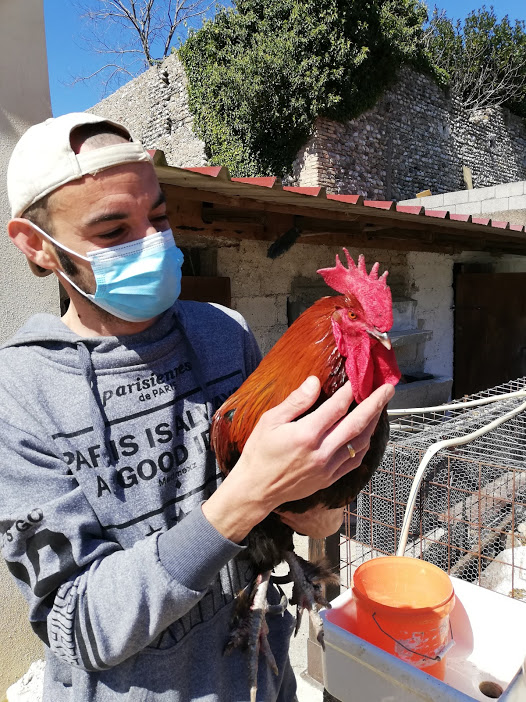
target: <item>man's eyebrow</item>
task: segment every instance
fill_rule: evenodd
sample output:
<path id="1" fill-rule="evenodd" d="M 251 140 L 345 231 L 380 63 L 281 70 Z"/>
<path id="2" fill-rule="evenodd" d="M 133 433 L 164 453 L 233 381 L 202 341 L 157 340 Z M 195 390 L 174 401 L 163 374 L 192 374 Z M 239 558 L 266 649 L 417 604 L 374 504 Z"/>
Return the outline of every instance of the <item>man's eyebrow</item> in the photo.
<path id="1" fill-rule="evenodd" d="M 129 215 L 129 213 L 117 211 L 102 215 L 100 215 L 88 220 L 86 223 L 87 226 L 93 226 L 97 224 L 111 221 L 120 220 L 126 219 Z M 150 209 L 155 210 L 156 209 L 166 202 L 166 198 L 165 194 L 161 191 L 158 197 Z"/>
<path id="2" fill-rule="evenodd" d="M 151 209 L 154 210 L 156 209 L 163 204 L 166 203 L 166 198 L 165 193 L 161 191 L 156 201 Z"/>

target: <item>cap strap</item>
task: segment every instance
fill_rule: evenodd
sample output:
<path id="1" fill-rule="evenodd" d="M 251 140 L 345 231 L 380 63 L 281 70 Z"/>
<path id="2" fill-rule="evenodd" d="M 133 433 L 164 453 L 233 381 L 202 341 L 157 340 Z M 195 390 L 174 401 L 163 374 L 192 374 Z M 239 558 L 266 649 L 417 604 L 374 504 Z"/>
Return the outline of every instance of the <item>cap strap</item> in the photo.
<path id="1" fill-rule="evenodd" d="M 149 154 L 140 143 L 119 143 L 95 149 L 77 154 L 76 156 L 81 175 L 92 174 L 100 170 L 131 162 L 146 161 L 151 161 Z"/>

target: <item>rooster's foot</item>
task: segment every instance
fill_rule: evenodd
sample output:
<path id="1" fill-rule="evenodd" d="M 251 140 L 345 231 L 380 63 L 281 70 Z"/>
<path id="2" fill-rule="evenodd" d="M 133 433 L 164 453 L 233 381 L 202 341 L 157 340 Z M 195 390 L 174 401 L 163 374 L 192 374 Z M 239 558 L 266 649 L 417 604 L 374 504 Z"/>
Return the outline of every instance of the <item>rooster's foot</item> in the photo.
<path id="1" fill-rule="evenodd" d="M 231 653 L 235 648 L 248 649 L 249 657 L 250 702 L 255 702 L 257 689 L 257 679 L 259 656 L 260 650 L 266 659 L 269 666 L 276 676 L 278 673 L 278 669 L 267 638 L 269 629 L 266 620 L 266 614 L 282 614 L 286 608 L 287 602 L 285 595 L 278 605 L 269 605 L 267 598 L 267 593 L 271 571 L 258 575 L 251 590 L 240 593 L 232 622 L 230 636 L 225 648 L 225 654 Z"/>
<path id="2" fill-rule="evenodd" d="M 309 562 L 292 552 L 287 552 L 285 559 L 289 566 L 292 579 L 294 584 L 290 603 L 297 606 L 295 636 L 300 627 L 303 610 L 307 610 L 319 643 L 324 648 L 323 622 L 318 610 L 322 607 L 330 608 L 330 604 L 322 594 L 322 584 L 338 583 L 339 579 L 324 563 L 314 564 Z"/>

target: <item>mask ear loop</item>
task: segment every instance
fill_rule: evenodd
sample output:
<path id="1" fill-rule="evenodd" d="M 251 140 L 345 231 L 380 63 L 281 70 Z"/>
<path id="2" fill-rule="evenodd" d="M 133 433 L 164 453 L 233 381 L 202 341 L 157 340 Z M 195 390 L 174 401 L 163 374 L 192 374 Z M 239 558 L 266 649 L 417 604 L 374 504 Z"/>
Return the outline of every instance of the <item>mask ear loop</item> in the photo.
<path id="1" fill-rule="evenodd" d="M 59 242 L 48 234 L 37 225 L 29 220 L 27 220 L 33 228 L 37 230 L 41 234 L 50 242 L 68 253 L 85 261 L 90 262 L 89 258 L 82 255 Z"/>
<path id="2" fill-rule="evenodd" d="M 29 221 L 31 226 L 35 229 L 51 243 L 57 246 L 68 253 L 89 263 L 90 263 L 90 259 L 74 251 L 56 240 L 34 223 Z M 93 301 L 94 295 L 85 292 L 77 285 L 61 270 L 57 268 L 56 272 L 82 295 L 88 299 Z"/>

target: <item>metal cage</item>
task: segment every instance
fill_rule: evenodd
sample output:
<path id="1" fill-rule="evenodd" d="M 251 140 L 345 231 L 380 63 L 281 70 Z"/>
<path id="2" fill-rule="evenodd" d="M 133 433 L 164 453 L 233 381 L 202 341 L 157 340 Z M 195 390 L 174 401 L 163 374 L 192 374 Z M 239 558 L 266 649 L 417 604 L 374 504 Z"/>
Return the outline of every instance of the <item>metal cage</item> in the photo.
<path id="1" fill-rule="evenodd" d="M 354 505 L 347 509 L 340 549 L 342 586 L 349 588 L 354 570 L 363 562 L 378 555 L 394 555 L 399 545 L 402 525 L 411 488 L 420 464 L 429 447 L 440 441 L 470 434 L 509 412 L 520 412 L 496 428 L 466 444 L 439 450 L 430 460 L 417 493 L 403 553 L 432 562 L 452 575 L 526 602 L 526 411 L 519 410 L 525 400 L 526 376 L 454 402 L 446 408 L 391 418 L 391 438 L 381 465 Z M 505 399 L 472 407 L 472 401 L 508 394 Z"/>

